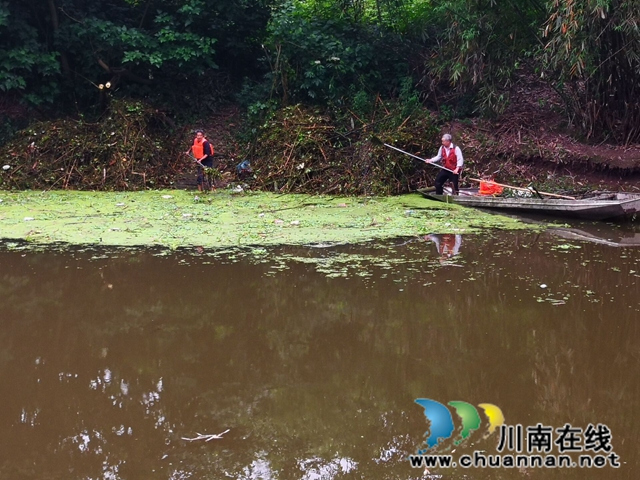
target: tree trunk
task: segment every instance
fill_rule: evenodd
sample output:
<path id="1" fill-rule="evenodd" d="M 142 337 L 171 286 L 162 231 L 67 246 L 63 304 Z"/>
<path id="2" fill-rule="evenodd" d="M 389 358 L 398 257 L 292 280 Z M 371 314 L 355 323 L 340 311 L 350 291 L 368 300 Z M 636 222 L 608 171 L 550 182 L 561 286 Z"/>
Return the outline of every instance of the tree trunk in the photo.
<path id="1" fill-rule="evenodd" d="M 57 11 L 57 8 L 55 4 L 55 0 L 47 0 L 50 12 L 53 31 L 55 37 L 59 30 L 59 23 Z M 68 58 L 65 51 L 60 52 L 60 59 L 61 69 L 63 74 L 66 78 L 70 78 L 70 70 Z"/>

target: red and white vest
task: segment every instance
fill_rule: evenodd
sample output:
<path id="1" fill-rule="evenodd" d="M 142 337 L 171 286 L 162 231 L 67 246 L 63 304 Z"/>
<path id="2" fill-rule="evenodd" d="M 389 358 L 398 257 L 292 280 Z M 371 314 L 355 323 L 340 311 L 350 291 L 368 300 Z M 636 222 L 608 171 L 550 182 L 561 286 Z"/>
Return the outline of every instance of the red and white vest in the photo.
<path id="1" fill-rule="evenodd" d="M 441 154 L 443 165 L 446 168 L 450 170 L 455 170 L 457 166 L 457 157 L 455 151 L 455 146 L 452 142 L 447 154 L 447 150 L 443 145 L 441 148 Z"/>

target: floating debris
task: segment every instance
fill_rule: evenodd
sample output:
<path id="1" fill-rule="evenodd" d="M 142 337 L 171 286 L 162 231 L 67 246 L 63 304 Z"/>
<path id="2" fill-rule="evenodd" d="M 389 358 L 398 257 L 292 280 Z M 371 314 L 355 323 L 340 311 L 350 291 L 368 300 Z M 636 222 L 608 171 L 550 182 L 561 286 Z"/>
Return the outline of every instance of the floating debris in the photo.
<path id="1" fill-rule="evenodd" d="M 229 429 L 225 430 L 225 431 L 218 434 L 201 434 L 197 432 L 196 433 L 197 436 L 193 438 L 182 437 L 182 440 L 189 441 L 194 441 L 205 440 L 205 442 L 208 442 L 214 439 L 222 439 L 224 434 L 225 434 L 231 430 Z"/>
<path id="2" fill-rule="evenodd" d="M 359 200 L 356 208 L 336 208 L 336 197 L 285 195 L 257 192 L 233 198 L 228 189 L 206 198 L 198 193 L 200 201 L 194 202 L 194 192 L 173 190 L 169 191 L 105 192 L 37 191 L 2 192 L 2 237 L 14 239 L 28 239 L 31 245 L 64 242 L 68 244 L 131 245 L 161 245 L 169 248 L 195 246 L 210 248 L 283 244 L 288 245 L 311 245 L 315 248 L 390 238 L 413 238 L 425 231 L 452 232 L 451 227 L 445 228 L 443 221 L 450 222 L 449 211 L 456 208 L 456 228 L 464 228 L 470 234 L 487 229 L 529 229 L 534 227 L 509 218 L 441 204 L 437 208 L 418 210 L 425 201 L 417 195 L 412 195 Z M 34 235 L 25 231 L 24 216 L 37 214 L 36 220 L 40 234 Z M 122 233 L 103 236 L 110 227 L 120 227 Z M 372 218 L 377 219 L 377 226 L 368 228 Z M 403 215 L 409 208 L 417 213 L 411 216 Z M 172 195 L 171 201 L 164 200 L 161 195 Z M 337 202 L 353 201 L 340 198 Z M 381 221 L 388 216 L 392 221 Z"/>

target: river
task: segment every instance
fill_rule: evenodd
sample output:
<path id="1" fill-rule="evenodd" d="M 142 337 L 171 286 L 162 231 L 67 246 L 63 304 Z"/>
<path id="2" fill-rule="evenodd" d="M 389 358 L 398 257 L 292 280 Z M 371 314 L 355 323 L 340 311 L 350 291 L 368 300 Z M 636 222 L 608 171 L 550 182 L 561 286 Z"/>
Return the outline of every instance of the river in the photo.
<path id="1" fill-rule="evenodd" d="M 583 237 L 553 233 L 501 232 L 480 235 L 416 237 L 354 245 L 322 245 L 210 250 L 37 247 L 19 243 L 3 244 L 0 250 L 0 464 L 1 479 L 261 479 L 576 478 L 639 478 L 638 447 L 640 443 L 640 256 L 632 241 L 635 227 L 619 229 L 604 225 L 580 226 Z M 448 405 L 457 431 L 430 452 L 494 456 L 502 429 L 498 424 L 493 434 L 486 404 L 500 408 L 506 425 L 550 435 L 525 438 L 524 453 L 543 453 L 547 459 L 565 453 L 605 458 L 603 468 L 431 468 L 428 473 L 410 466 L 407 456 L 427 448 L 428 419 L 416 399 L 429 399 L 444 405 L 453 400 L 466 402 L 478 411 L 483 424 L 459 445 L 455 439 L 464 423 Z M 502 455 L 518 453 L 507 445 Z"/>

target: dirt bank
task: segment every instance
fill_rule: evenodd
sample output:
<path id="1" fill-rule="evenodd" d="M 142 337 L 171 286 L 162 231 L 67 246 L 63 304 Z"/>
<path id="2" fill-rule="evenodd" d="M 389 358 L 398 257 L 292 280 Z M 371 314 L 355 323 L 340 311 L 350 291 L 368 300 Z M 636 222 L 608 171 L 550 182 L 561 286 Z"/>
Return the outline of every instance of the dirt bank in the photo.
<path id="1" fill-rule="evenodd" d="M 603 189 L 637 191 L 640 187 L 640 145 L 615 145 L 605 142 L 595 143 L 581 137 L 579 131 L 571 126 L 563 113 L 561 98 L 547 84 L 534 77 L 520 77 L 511 90 L 509 106 L 500 117 L 492 121 L 455 122 L 446 126 L 456 134 L 477 172 L 489 175 L 494 174 L 506 180 L 544 184 L 555 184 L 559 187 L 580 189 L 584 185 L 598 186 Z"/>
<path id="2" fill-rule="evenodd" d="M 529 77 L 515 83 L 510 94 L 511 101 L 504 114 L 494 120 L 467 119 L 447 122 L 439 114 L 417 107 L 407 112 L 406 106 L 378 99 L 369 112 L 331 111 L 300 105 L 288 106 L 251 128 L 237 106 L 226 106 L 204 120 L 178 128 L 162 111 L 140 102 L 125 101 L 113 102 L 111 112 L 94 124 L 71 119 L 37 122 L 22 130 L 0 151 L 3 169 L 0 173 L 0 189 L 138 190 L 158 188 L 195 188 L 195 163 L 184 154 L 196 128 L 203 128 L 215 147 L 218 167 L 225 174 L 219 181 L 221 187 L 236 182 L 247 183 L 255 190 L 295 193 L 350 195 L 390 195 L 404 193 L 433 184 L 437 169 L 370 141 L 375 137 L 423 158 L 435 155 L 441 133 L 450 132 L 463 150 L 466 162 L 462 185 L 476 185 L 465 179 L 476 177 L 492 177 L 499 182 L 522 186 L 534 183 L 540 190 L 577 193 L 592 189 L 638 191 L 640 182 L 640 145 L 619 146 L 580 139 L 576 130 L 569 127 L 558 96 L 544 84 Z M 246 158 L 252 162 L 253 174 L 241 179 L 236 176 L 236 165 Z"/>

